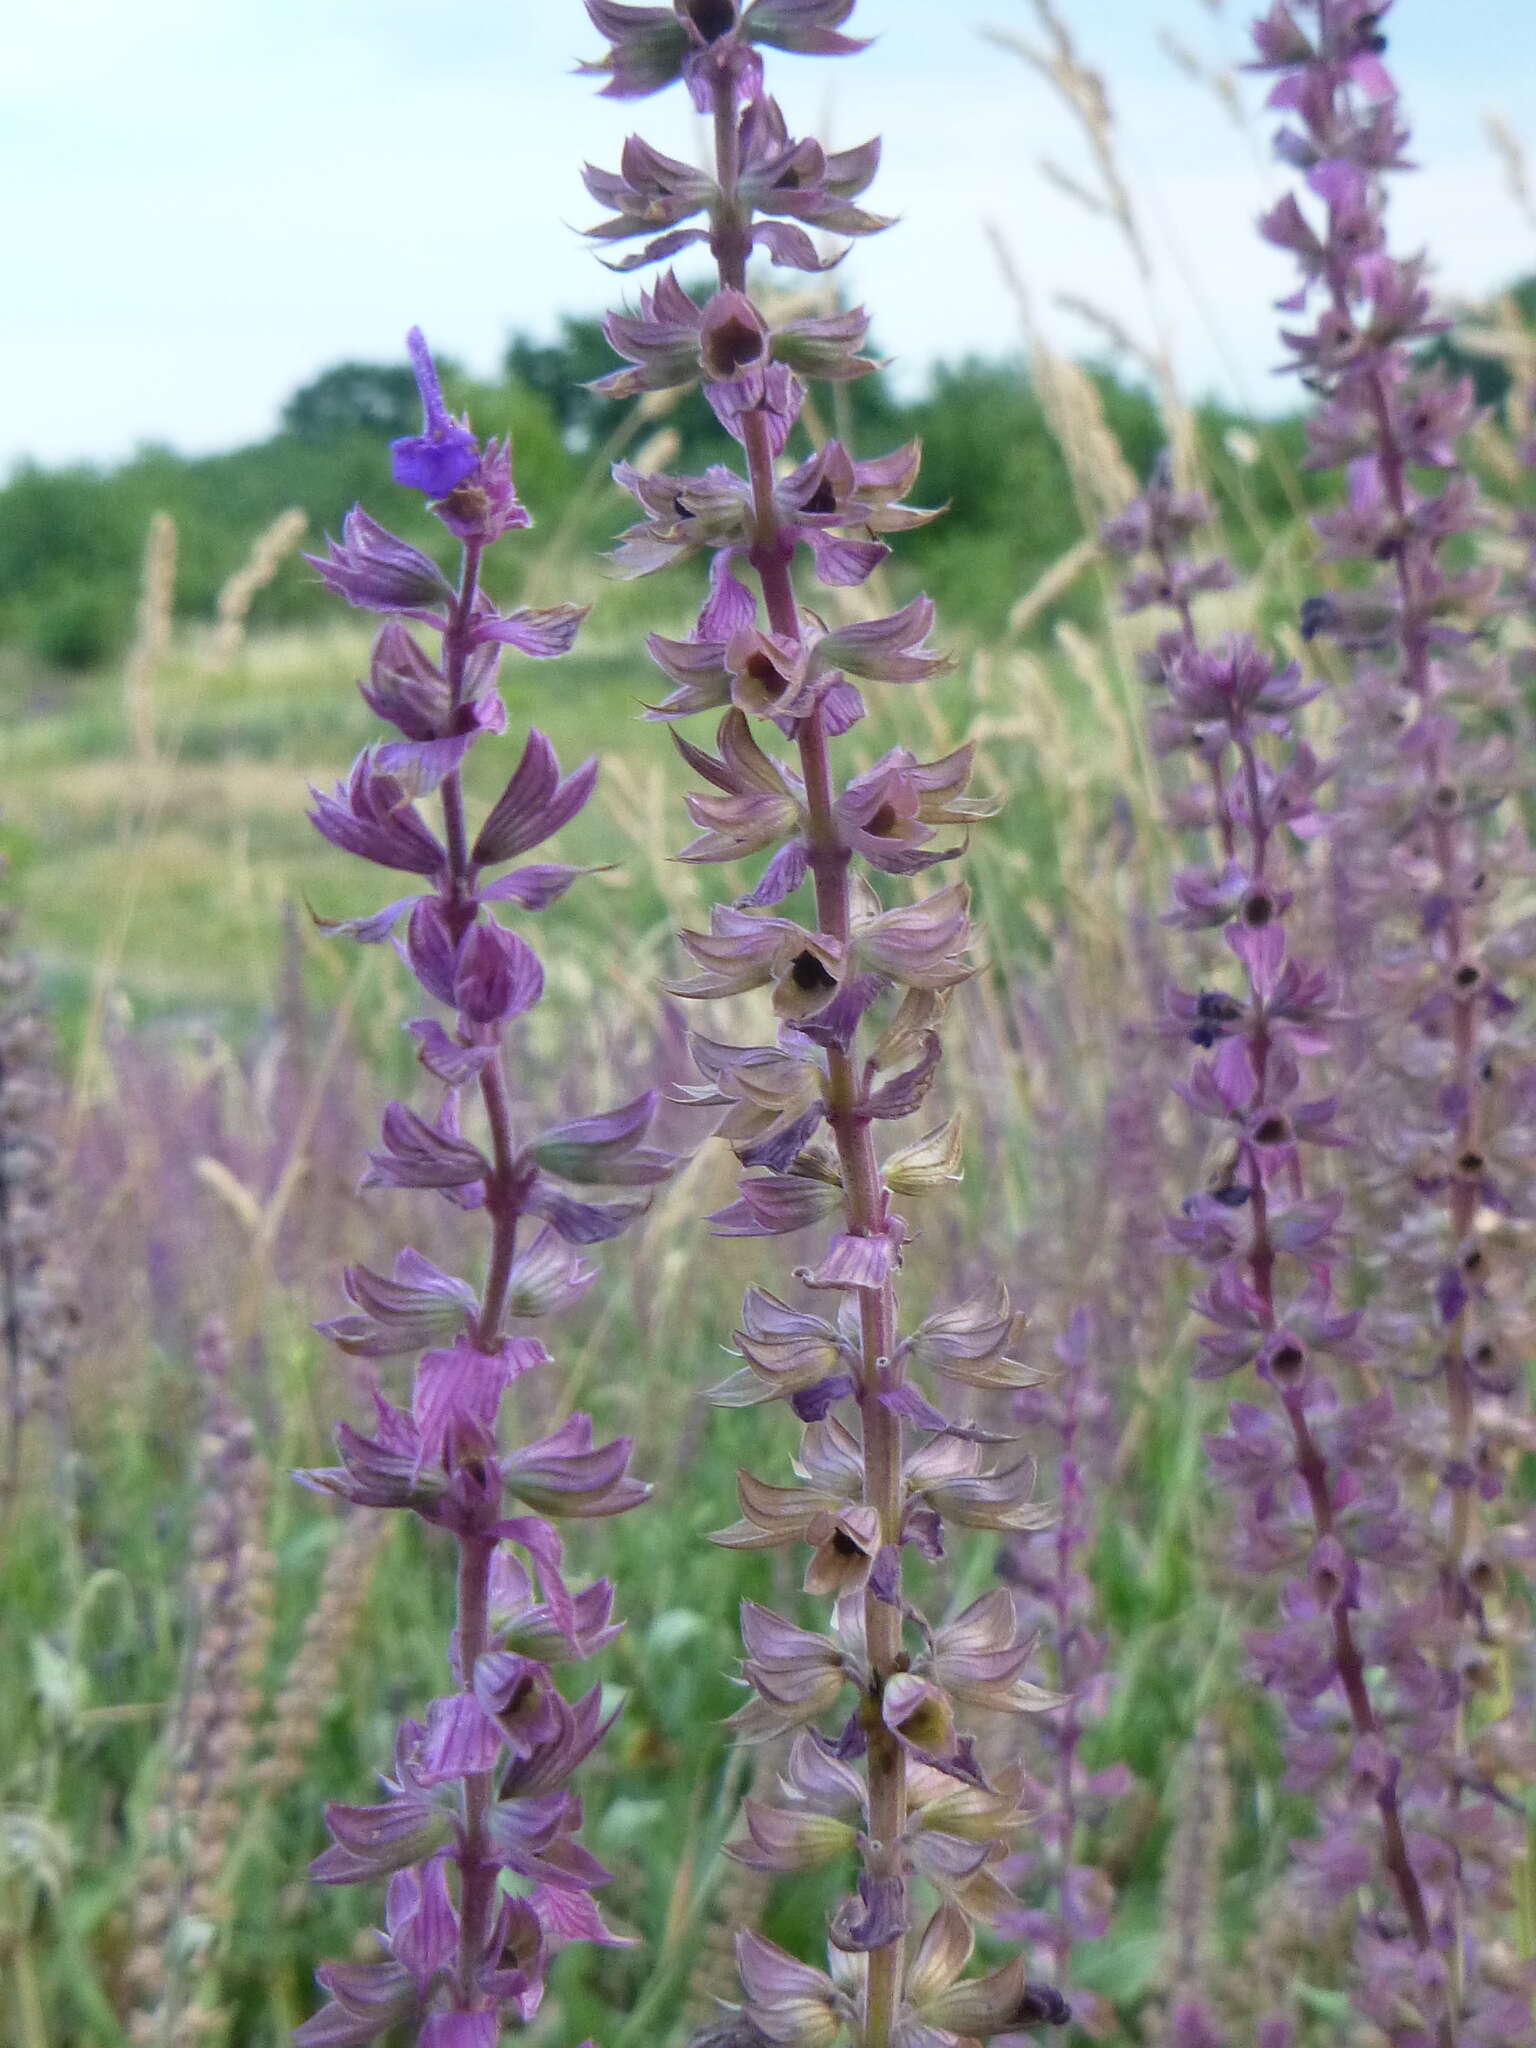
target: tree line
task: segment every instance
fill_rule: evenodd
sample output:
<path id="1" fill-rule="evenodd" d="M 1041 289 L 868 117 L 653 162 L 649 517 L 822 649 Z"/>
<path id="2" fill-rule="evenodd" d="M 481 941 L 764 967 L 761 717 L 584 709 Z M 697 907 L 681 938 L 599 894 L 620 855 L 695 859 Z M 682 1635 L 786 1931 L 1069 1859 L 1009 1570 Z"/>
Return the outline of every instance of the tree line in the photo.
<path id="1" fill-rule="evenodd" d="M 303 509 L 315 534 L 335 529 L 352 502 L 389 503 L 388 441 L 418 427 L 416 390 L 405 362 L 336 364 L 291 395 L 270 437 L 222 454 L 188 456 L 154 445 L 115 465 L 21 466 L 0 489 L 0 648 L 43 670 L 81 672 L 112 661 L 130 634 L 145 533 L 153 512 L 168 511 L 179 526 L 178 609 L 187 617 L 209 616 L 222 582 L 239 566 L 260 530 L 289 505 Z M 867 454 L 918 434 L 925 444 L 921 501 L 948 506 L 947 516 L 910 540 L 904 563 L 949 609 L 984 630 L 1001 622 L 1013 597 L 1075 541 L 1082 529 L 1063 458 L 1023 361 L 974 355 L 933 366 L 917 395 L 903 398 L 881 372 L 838 392 L 839 418 L 825 423 Z M 546 529 L 574 504 L 593 551 L 605 546 L 626 514 L 608 489 L 581 492 L 617 423 L 613 407 L 585 387 L 614 362 L 596 319 L 566 315 L 552 341 L 513 337 L 495 381 L 478 381 L 447 365 L 449 402 L 469 409 L 482 432 L 512 432 L 520 491 Z M 1306 488 L 1302 428 L 1294 416 L 1256 422 L 1211 404 L 1196 415 L 1217 496 L 1229 498 L 1248 531 L 1285 520 Z M 1102 364 L 1088 368 L 1108 425 L 1133 469 L 1144 475 L 1164 436 L 1156 404 L 1146 388 Z M 324 598 L 310 570 L 295 557 L 257 599 L 257 626 L 298 625 L 324 615 Z M 665 418 L 678 443 L 669 467 L 697 467 L 718 455 L 718 431 L 693 392 Z M 1485 397 L 1500 396 L 1499 365 L 1470 362 Z M 1465 366 L 1449 342 L 1439 352 Z"/>

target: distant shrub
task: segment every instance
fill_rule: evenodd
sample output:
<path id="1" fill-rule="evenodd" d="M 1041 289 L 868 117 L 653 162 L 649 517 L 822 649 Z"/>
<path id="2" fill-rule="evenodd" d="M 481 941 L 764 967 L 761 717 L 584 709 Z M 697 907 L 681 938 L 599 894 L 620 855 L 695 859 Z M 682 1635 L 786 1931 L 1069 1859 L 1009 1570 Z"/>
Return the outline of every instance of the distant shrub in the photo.
<path id="1" fill-rule="evenodd" d="M 116 581 L 108 583 L 75 583 L 44 598 L 34 612 L 26 639 L 27 650 L 45 667 L 79 673 L 102 666 L 119 645 L 123 636 L 124 601 Z"/>

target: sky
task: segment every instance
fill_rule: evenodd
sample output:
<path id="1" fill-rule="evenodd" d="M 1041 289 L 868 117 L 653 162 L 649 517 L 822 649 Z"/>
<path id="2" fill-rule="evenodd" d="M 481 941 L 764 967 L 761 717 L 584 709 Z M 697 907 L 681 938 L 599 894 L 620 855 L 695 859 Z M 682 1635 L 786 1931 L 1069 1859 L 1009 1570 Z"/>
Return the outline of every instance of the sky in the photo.
<path id="1" fill-rule="evenodd" d="M 286 395 L 338 360 L 399 361 L 410 324 L 476 372 L 493 373 L 510 331 L 550 336 L 561 311 L 593 312 L 636 288 L 605 273 L 576 230 L 596 217 L 578 176 L 582 159 L 611 164 L 632 127 L 679 156 L 697 155 L 700 137 L 681 91 L 638 103 L 601 100 L 573 62 L 600 52 L 578 0 L 19 0 L 0 21 L 0 186 L 7 194 L 6 302 L 0 320 L 0 475 L 19 460 L 111 462 L 150 442 L 197 453 L 268 434 Z M 1096 339 L 1056 296 L 1090 298 L 1138 333 L 1165 332 L 1185 388 L 1259 408 L 1280 403 L 1271 303 L 1287 287 L 1284 260 L 1256 241 L 1251 221 L 1278 190 L 1256 80 L 1246 80 L 1247 129 L 1226 118 L 1210 91 L 1181 74 L 1159 39 L 1168 30 L 1212 65 L 1240 60 L 1249 6 L 1230 0 L 1058 0 L 1085 57 L 1104 73 L 1159 274 L 1149 295 L 1106 222 L 1085 214 L 1040 171 L 1042 157 L 1083 176 L 1082 143 L 1041 79 L 981 35 L 988 25 L 1037 36 L 1031 0 L 861 0 L 852 26 L 878 40 L 852 60 L 769 59 L 792 127 L 842 145 L 883 133 L 886 159 L 870 200 L 901 224 L 856 247 L 844 269 L 847 290 L 875 310 L 878 344 L 910 387 L 934 359 L 1014 349 L 1020 322 L 987 236 L 1004 237 L 1042 325 L 1060 347 L 1091 353 Z M 1509 194 L 1482 123 L 1497 111 L 1536 153 L 1536 7 L 1528 0 L 1397 0 L 1390 44 L 1424 175 L 1399 181 L 1398 245 L 1431 247 L 1443 292 L 1471 298 L 1536 267 L 1536 241 Z"/>

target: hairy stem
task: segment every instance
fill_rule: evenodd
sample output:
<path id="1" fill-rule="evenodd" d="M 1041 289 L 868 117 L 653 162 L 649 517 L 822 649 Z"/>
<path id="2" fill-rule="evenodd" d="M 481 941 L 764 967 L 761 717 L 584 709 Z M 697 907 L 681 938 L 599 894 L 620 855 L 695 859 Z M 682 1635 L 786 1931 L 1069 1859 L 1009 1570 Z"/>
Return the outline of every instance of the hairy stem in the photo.
<path id="1" fill-rule="evenodd" d="M 495 1901 L 497 1867 L 489 1852 L 487 1822 L 493 1795 L 493 1773 L 484 1771 L 465 1778 L 464 1834 L 459 1852 L 460 1884 L 457 1990 L 465 2009 L 474 2009 L 477 1978 L 489 1944 L 490 1924 Z M 461 1681 L 466 1690 L 472 1686 L 475 1663 L 488 1645 L 490 1570 L 496 1547 L 494 1539 L 468 1537 L 461 1539 L 457 1586 L 458 1619 L 457 1638 Z"/>
<path id="2" fill-rule="evenodd" d="M 903 1657 L 899 1552 L 903 1498 L 903 1422 L 880 1401 L 882 1368 L 895 1348 L 896 1294 L 888 1281 L 878 1290 L 860 1290 L 861 1365 L 859 1394 L 864 1452 L 863 1500 L 879 1514 L 881 1542 L 897 1555 L 897 1584 L 889 1601 L 866 1594 L 865 1627 L 876 1700 Z M 808 851 L 820 931 L 845 946 L 851 933 L 850 851 L 839 830 L 827 740 L 819 707 L 797 723 L 796 743 L 806 794 Z M 847 1227 L 853 1235 L 874 1235 L 884 1226 L 884 1199 L 871 1122 L 855 1057 L 834 1047 L 829 1050 L 825 1100 L 842 1176 Z M 791 570 L 792 547 L 783 535 L 774 500 L 773 458 L 765 417 L 748 412 L 742 426 L 754 507 L 754 539 L 749 558 L 759 578 L 769 624 L 776 635 L 797 643 L 803 637 Z M 723 288 L 744 290 L 750 231 L 737 197 L 739 150 L 733 87 L 723 80 L 715 88 L 714 129 L 720 201 L 711 240 Z M 870 1832 L 882 1870 L 891 1871 L 906 1824 L 905 1762 L 899 1743 L 877 1718 L 870 1731 L 867 1758 Z M 900 1936 L 868 1956 L 863 2048 L 887 2048 L 898 2013 L 905 1943 Z"/>
<path id="3" fill-rule="evenodd" d="M 486 1181 L 486 1209 L 493 1231 L 487 1277 L 473 1338 L 480 1351 L 491 1354 L 500 1343 L 510 1276 L 516 1250 L 518 1211 L 511 1183 L 515 1151 L 503 1054 L 499 1045 L 479 1076 L 482 1099 L 490 1131 L 492 1170 Z M 464 1830 L 458 1858 L 460 1872 L 459 1939 L 456 1974 L 457 1992 L 464 2009 L 474 2009 L 477 1979 L 489 1946 L 495 1907 L 497 1868 L 489 1852 L 488 1817 L 494 1797 L 494 1772 L 486 1771 L 464 1779 Z M 460 1535 L 457 1580 L 457 1658 L 461 1688 L 472 1690 L 476 1662 L 488 1647 L 490 1571 L 496 1548 L 494 1537 Z M 460 938 L 474 920 L 473 875 L 467 833 L 461 773 L 457 769 L 443 780 L 441 795 L 450 872 L 453 936 Z M 443 641 L 444 671 L 456 712 L 461 703 L 472 615 L 477 592 L 480 551 L 472 542 L 464 548 L 460 584 Z"/>

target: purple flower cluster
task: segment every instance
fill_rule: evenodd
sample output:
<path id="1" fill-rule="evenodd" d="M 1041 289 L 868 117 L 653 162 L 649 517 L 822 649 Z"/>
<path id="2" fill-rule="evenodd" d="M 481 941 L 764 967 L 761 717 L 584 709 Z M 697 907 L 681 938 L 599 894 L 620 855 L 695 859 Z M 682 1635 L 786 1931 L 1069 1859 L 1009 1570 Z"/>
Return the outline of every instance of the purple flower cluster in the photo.
<path id="1" fill-rule="evenodd" d="M 748 1604 L 743 1616 L 749 1700 L 735 1719 L 744 1740 L 792 1736 L 780 1805 L 750 1804 L 738 1856 L 764 1870 L 798 1871 L 858 1852 L 858 1886 L 831 1917 L 829 1971 L 803 1964 L 751 1933 L 738 1941 L 743 1994 L 714 2037 L 741 2044 L 826 2048 L 847 2029 L 867 2048 L 920 2041 L 939 2048 L 1069 2018 L 1061 1993 L 1029 1981 L 1022 1958 L 966 1979 L 975 1921 L 997 1925 L 1018 1906 L 998 1874 L 1027 1818 L 1021 1765 L 985 1771 L 959 1710 L 1026 1715 L 1054 1702 L 1024 1676 L 1031 1652 L 1011 1592 L 999 1585 L 952 1619 L 930 1622 L 914 1602 L 906 1564 L 943 1556 L 945 1524 L 1019 1532 L 1048 1518 L 1030 1499 L 1033 1470 L 1007 1437 L 936 1404 L 913 1377 L 924 1368 L 962 1389 L 1009 1391 L 1038 1377 L 1008 1356 L 1015 1320 L 1003 1290 L 989 1287 L 900 1333 L 895 1286 L 910 1229 L 904 1208 L 959 1176 L 960 1138 L 952 1120 L 893 1150 L 878 1134 L 921 1110 L 939 1071 L 945 997 L 973 973 L 967 891 L 954 882 L 889 907 L 875 884 L 952 861 L 987 805 L 965 795 L 972 749 L 926 764 L 902 747 L 841 781 L 830 744 L 867 715 L 864 686 L 920 684 L 947 665 L 928 645 L 933 609 L 921 596 L 891 615 L 840 625 L 803 601 L 796 581 L 806 570 L 832 591 L 864 584 L 889 551 L 881 537 L 933 516 L 907 505 L 918 451 L 861 461 L 836 439 L 785 463 L 809 378 L 849 379 L 867 371 L 862 312 L 769 322 L 745 290 L 751 252 L 808 271 L 825 265 L 806 228 L 861 235 L 885 224 L 854 204 L 876 170 L 877 145 L 832 154 L 794 137 L 763 85 L 762 47 L 835 56 L 859 47 L 843 31 L 853 0 L 680 0 L 669 9 L 588 0 L 611 95 L 639 97 L 681 78 L 713 125 L 713 168 L 697 173 L 631 139 L 618 174 L 589 170 L 588 187 L 613 214 L 594 232 L 612 242 L 664 229 L 632 261 L 662 261 L 690 241 L 708 242 L 719 285 L 700 303 L 669 275 L 607 329 L 626 366 L 606 382 L 619 395 L 697 383 L 740 457 L 695 477 L 616 472 L 643 515 L 621 539 L 614 566 L 630 577 L 707 556 L 709 593 L 690 636 L 648 643 L 671 689 L 652 714 L 663 721 L 718 710 L 716 752 L 677 742 L 706 787 L 689 798 L 695 862 L 767 857 L 757 885 L 682 940 L 697 970 L 674 986 L 680 997 L 717 1000 L 767 988 L 778 1029 L 766 1046 L 694 1038 L 699 1104 L 713 1106 L 744 1170 L 737 1198 L 711 1220 L 727 1236 L 827 1232 L 800 1279 L 805 1305 L 753 1286 L 734 1339 L 743 1367 L 713 1393 L 727 1406 L 786 1400 L 805 1429 L 789 1485 L 740 1474 L 741 1519 L 716 1539 L 733 1548 L 806 1552 L 805 1591 L 833 1603 L 825 1631 Z M 937 1889 L 938 1911 L 918 1917 L 913 1876 Z M 810 885 L 799 916 L 777 908 Z"/>
<path id="2" fill-rule="evenodd" d="M 1222 580 L 1210 566 L 1189 562 L 1189 542 L 1209 515 L 1160 471 L 1143 498 L 1105 533 L 1108 544 L 1150 565 L 1128 579 L 1128 608 L 1166 605 L 1177 620 L 1143 658 L 1158 752 L 1187 759 L 1191 773 L 1171 799 L 1171 823 L 1206 834 L 1211 858 L 1174 876 L 1171 925 L 1221 935 L 1205 987 L 1169 991 L 1166 1028 L 1198 1052 L 1178 1092 L 1220 1134 L 1217 1166 L 1170 1225 L 1175 1246 L 1207 1272 L 1194 1304 L 1203 1322 L 1194 1372 L 1211 1379 L 1251 1367 L 1269 1398 L 1233 1402 L 1226 1431 L 1208 1443 L 1214 1476 L 1236 1499 L 1238 1568 L 1280 1578 L 1278 1625 L 1249 1639 L 1256 1672 L 1287 1714 L 1288 1783 L 1314 1794 L 1323 1831 L 1293 1852 L 1315 1899 L 1336 1909 L 1372 1899 L 1356 1919 L 1355 2003 L 1399 2048 L 1450 2047 L 1457 2035 L 1454 1952 L 1462 1867 L 1487 1836 L 1487 1805 L 1452 1810 L 1443 1763 L 1455 1704 L 1438 1655 L 1446 1632 L 1439 1603 L 1415 1597 L 1424 1538 L 1396 1470 L 1401 1427 L 1391 1394 L 1356 1372 L 1367 1360 L 1359 1310 L 1340 1302 L 1336 1278 L 1352 1257 L 1341 1193 L 1319 1191 L 1318 1154 L 1343 1142 L 1337 1098 L 1315 1091 L 1342 1024 L 1336 982 L 1293 949 L 1288 920 L 1307 879 L 1292 851 L 1320 828 L 1316 799 L 1330 771 L 1295 734 L 1296 713 L 1317 693 L 1294 664 L 1278 666 L 1243 636 L 1207 648 L 1194 630 L 1190 592 Z"/>
<path id="3" fill-rule="evenodd" d="M 1358 566 L 1345 588 L 1309 601 L 1303 633 L 1337 642 L 1349 660 L 1332 842 L 1344 908 L 1349 1000 L 1358 1017 L 1358 1205 L 1373 1238 L 1373 1332 L 1382 1364 L 1423 1393 L 1413 1400 L 1407 1454 L 1432 1490 L 1426 1592 L 1442 1609 L 1432 1648 L 1447 1695 L 1446 1830 L 1455 1848 L 1458 1944 L 1450 1962 L 1466 2040 L 1533 2038 L 1493 1939 L 1510 1906 L 1503 1874 L 1522 1851 L 1523 1824 L 1494 1793 L 1512 1729 L 1498 1730 L 1512 1573 L 1531 1564 L 1530 1540 L 1505 1502 L 1509 1401 L 1522 1385 L 1520 1268 L 1509 1241 L 1509 1218 L 1528 1215 L 1536 1188 L 1536 1066 L 1511 980 L 1528 971 L 1536 941 L 1507 884 L 1529 872 L 1528 838 L 1509 795 L 1523 777 L 1513 738 L 1523 721 L 1518 691 L 1488 632 L 1499 603 L 1499 572 L 1466 545 L 1490 520 L 1466 467 L 1467 437 L 1477 418 L 1472 382 L 1418 361 L 1422 341 L 1438 332 L 1421 257 L 1397 258 L 1388 245 L 1387 179 L 1406 165 L 1407 132 L 1386 58 L 1385 6 L 1317 0 L 1311 6 L 1277 6 L 1255 27 L 1258 67 L 1276 77 L 1268 102 L 1285 116 L 1276 151 L 1305 178 L 1263 221 L 1265 237 L 1295 258 L 1300 283 L 1283 308 L 1299 320 L 1284 336 L 1291 363 L 1321 402 L 1308 424 L 1311 467 L 1344 471 L 1345 501 L 1315 520 L 1324 560 Z"/>
<path id="4" fill-rule="evenodd" d="M 479 585 L 484 551 L 530 521 L 515 495 L 506 443 L 480 444 L 465 421 L 449 416 L 425 342 L 414 332 L 410 342 L 425 413 L 423 433 L 393 444 L 396 481 L 423 494 L 462 550 L 458 580 L 356 508 L 316 568 L 352 604 L 383 615 L 362 695 L 401 737 L 368 748 L 333 794 L 316 793 L 313 823 L 340 849 L 414 879 L 414 892 L 374 914 L 329 926 L 368 944 L 390 938 L 439 1013 L 410 1024 L 432 1099 L 427 1111 L 390 1103 L 364 1186 L 430 1191 L 489 1224 L 488 1272 L 479 1288 L 406 1247 L 388 1275 L 359 1265 L 344 1275 L 349 1309 L 320 1327 L 344 1352 L 364 1360 L 415 1358 L 408 1399 L 398 1404 L 374 1380 L 372 1429 L 340 1428 L 338 1467 L 303 1475 L 309 1484 L 366 1508 L 407 1509 L 452 1535 L 458 1549 L 458 1621 L 449 1659 L 455 1688 L 403 1723 L 381 1802 L 328 1808 L 332 1846 L 313 1866 L 320 1883 L 388 1882 L 383 1961 L 327 1964 L 319 1974 L 331 2001 L 295 2035 L 302 2048 L 347 2048 L 409 2025 L 420 2048 L 495 2048 L 504 2025 L 534 2018 L 550 1954 L 570 1941 L 612 1942 L 591 1897 L 607 1875 L 577 1840 L 582 1806 L 570 1780 L 608 1725 L 596 1687 L 572 1703 L 556 1688 L 551 1666 L 587 1658 L 614 1636 L 607 1581 L 573 1591 L 564 1580 L 558 1520 L 621 1514 L 648 1492 L 628 1474 L 628 1440 L 599 1444 L 582 1413 L 539 1442 L 509 1447 L 497 1432 L 502 1397 L 515 1379 L 552 1361 L 529 1325 L 575 1301 L 596 1276 L 581 1248 L 616 1235 L 644 1207 L 644 1195 L 595 1196 L 592 1190 L 643 1189 L 667 1176 L 673 1161 L 644 1142 L 654 1096 L 528 1134 L 515 1134 L 506 1064 L 508 1026 L 540 1000 L 544 975 L 535 952 L 501 915 L 551 904 L 583 871 L 547 861 L 517 865 L 580 811 L 595 784 L 595 762 L 564 776 L 546 738 L 532 731 L 502 793 L 471 837 L 461 772 L 470 749 L 507 726 L 496 675 L 504 648 L 547 657 L 569 648 L 583 614 L 575 607 L 499 612 Z M 435 658 L 410 625 L 438 637 Z M 440 827 L 418 807 L 436 797 Z"/>

